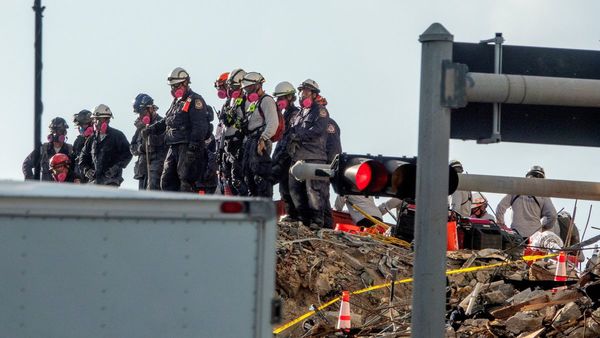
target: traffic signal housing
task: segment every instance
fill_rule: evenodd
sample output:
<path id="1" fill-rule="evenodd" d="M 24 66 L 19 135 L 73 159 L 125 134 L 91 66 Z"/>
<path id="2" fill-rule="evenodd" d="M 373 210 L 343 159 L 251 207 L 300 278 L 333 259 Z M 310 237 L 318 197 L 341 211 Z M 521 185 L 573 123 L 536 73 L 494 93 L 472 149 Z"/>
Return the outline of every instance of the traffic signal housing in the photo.
<path id="1" fill-rule="evenodd" d="M 331 180 L 335 191 L 340 195 L 355 195 L 395 197 L 401 199 L 410 198 L 414 199 L 416 191 L 416 179 L 417 157 L 397 157 L 360 155 L 341 153 L 332 164 L 333 176 Z M 458 183 L 458 176 L 455 170 L 448 166 L 449 183 L 448 196 L 456 190 Z"/>

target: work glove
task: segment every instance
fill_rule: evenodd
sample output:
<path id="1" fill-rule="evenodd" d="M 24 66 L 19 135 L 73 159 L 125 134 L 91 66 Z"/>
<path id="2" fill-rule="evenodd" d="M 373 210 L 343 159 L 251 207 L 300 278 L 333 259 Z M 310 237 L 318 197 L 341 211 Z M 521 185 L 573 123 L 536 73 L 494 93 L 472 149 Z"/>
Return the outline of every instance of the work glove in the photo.
<path id="1" fill-rule="evenodd" d="M 147 138 L 149 135 L 154 134 L 154 130 L 153 125 L 143 125 L 146 126 L 142 129 L 141 130 L 141 134 L 143 138 Z"/>
<path id="2" fill-rule="evenodd" d="M 266 147 L 266 143 L 264 139 L 262 138 L 261 137 L 258 141 L 257 150 L 257 154 L 261 156 L 262 156 L 264 151 L 265 151 Z"/>
<path id="3" fill-rule="evenodd" d="M 89 180 L 91 181 L 95 179 L 95 170 L 93 169 L 88 169 L 85 173 L 85 177 Z"/>
<path id="4" fill-rule="evenodd" d="M 119 166 L 115 165 L 114 165 L 107 170 L 105 174 L 106 177 L 115 177 L 119 174 L 120 168 Z"/>
<path id="5" fill-rule="evenodd" d="M 292 158 L 299 147 L 299 143 L 297 141 L 291 140 L 290 141 L 287 145 L 286 149 L 289 156 Z"/>

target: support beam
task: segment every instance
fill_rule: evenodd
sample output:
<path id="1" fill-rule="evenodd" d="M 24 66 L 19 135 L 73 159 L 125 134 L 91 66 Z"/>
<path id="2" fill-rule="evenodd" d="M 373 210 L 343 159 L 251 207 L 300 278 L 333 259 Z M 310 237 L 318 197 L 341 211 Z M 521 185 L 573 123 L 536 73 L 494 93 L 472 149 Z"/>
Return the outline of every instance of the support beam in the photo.
<path id="1" fill-rule="evenodd" d="M 600 183 L 593 182 L 560 180 L 514 177 L 467 174 L 459 174 L 458 190 L 467 191 L 473 191 L 519 195 L 530 195 L 537 196 L 600 201 Z"/>
<path id="2" fill-rule="evenodd" d="M 467 73 L 466 86 L 467 102 L 503 103 L 518 104 L 587 107 L 600 107 L 600 80 L 532 76 L 480 73 Z"/>

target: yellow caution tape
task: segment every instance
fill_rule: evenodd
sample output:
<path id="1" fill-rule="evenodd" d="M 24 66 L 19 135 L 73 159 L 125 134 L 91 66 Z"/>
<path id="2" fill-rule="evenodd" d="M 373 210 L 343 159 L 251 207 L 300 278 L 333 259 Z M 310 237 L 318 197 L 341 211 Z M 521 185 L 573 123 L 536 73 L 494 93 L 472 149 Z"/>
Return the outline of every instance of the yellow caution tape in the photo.
<path id="1" fill-rule="evenodd" d="M 369 235 L 376 239 L 386 243 L 390 243 L 399 245 L 407 248 L 411 247 L 410 243 L 400 239 L 393 237 L 387 237 L 382 235 L 370 233 L 364 233 L 364 235 Z M 367 213 L 355 204 L 349 203 L 352 207 L 372 222 L 383 227 L 387 230 L 389 227 L 387 224 L 375 218 Z"/>
<path id="2" fill-rule="evenodd" d="M 367 213 L 355 204 L 349 202 L 349 203 L 351 206 L 353 208 L 363 215 L 366 218 L 375 224 L 378 224 L 382 226 L 386 229 L 390 228 L 389 227 L 388 225 L 379 220 L 375 218 L 371 215 Z"/>
<path id="3" fill-rule="evenodd" d="M 516 263 L 522 261 L 534 261 L 554 257 L 559 254 L 549 254 L 545 255 L 523 256 L 522 260 L 516 261 L 510 261 L 481 266 L 449 270 L 446 271 L 446 275 L 451 275 L 470 272 L 504 266 Z M 291 327 L 314 315 L 317 311 L 321 311 L 339 301 L 341 297 L 337 297 L 318 307 L 316 311 L 310 311 L 291 321 L 279 327 L 273 331 L 273 334 L 279 334 Z M 376 285 L 351 292 L 351 294 L 356 295 L 392 286 L 390 281 L 382 284 Z M 406 278 L 394 282 L 395 285 L 413 282 L 413 278 Z"/>

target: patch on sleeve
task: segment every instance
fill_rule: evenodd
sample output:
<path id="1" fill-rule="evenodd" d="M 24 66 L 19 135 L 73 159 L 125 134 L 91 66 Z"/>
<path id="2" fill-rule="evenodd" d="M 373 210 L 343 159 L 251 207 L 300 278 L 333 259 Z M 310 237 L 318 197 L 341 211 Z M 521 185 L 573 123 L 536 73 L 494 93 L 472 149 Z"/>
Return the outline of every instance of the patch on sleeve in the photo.
<path id="1" fill-rule="evenodd" d="M 201 109 L 204 107 L 203 103 L 201 99 L 196 99 L 194 103 L 196 109 L 200 110 Z"/>
<path id="2" fill-rule="evenodd" d="M 324 108 L 320 108 L 319 115 L 322 117 L 327 117 L 328 115 L 328 111 Z"/>
<path id="3" fill-rule="evenodd" d="M 335 126 L 332 124 L 328 124 L 327 131 L 328 133 L 335 134 L 336 130 Z"/>

